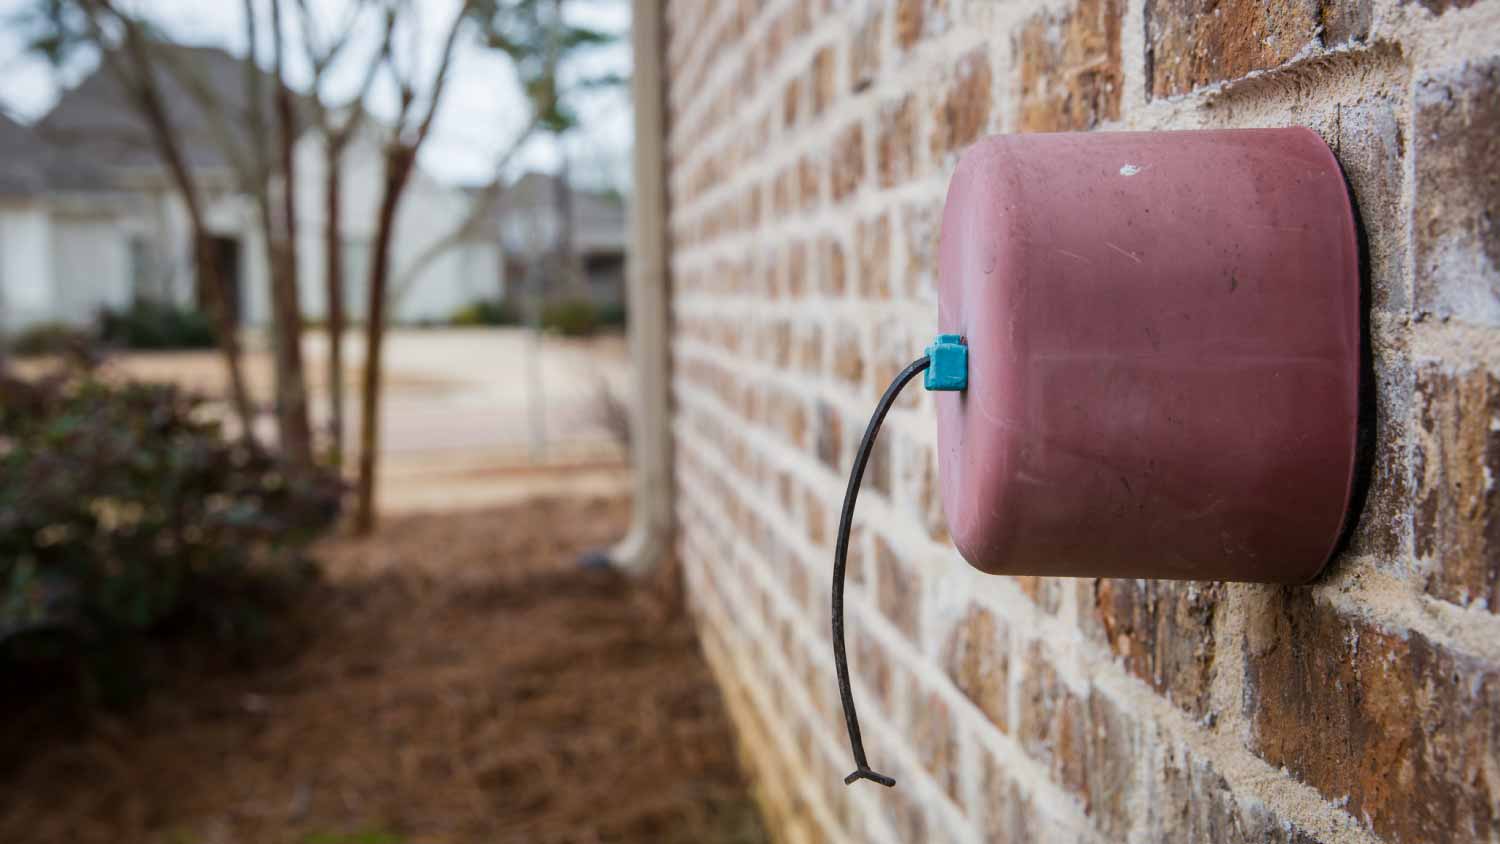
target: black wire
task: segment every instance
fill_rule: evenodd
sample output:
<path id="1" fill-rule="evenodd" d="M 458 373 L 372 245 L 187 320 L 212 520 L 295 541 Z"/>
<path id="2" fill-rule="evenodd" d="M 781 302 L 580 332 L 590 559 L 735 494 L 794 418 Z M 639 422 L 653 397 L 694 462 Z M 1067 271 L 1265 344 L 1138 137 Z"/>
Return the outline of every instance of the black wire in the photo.
<path id="1" fill-rule="evenodd" d="M 835 663 L 844 713 L 856 767 L 844 780 L 847 785 L 859 779 L 867 779 L 888 787 L 895 786 L 895 779 L 870 769 L 865 753 L 849 678 L 843 622 L 843 594 L 849 538 L 854 509 L 864 471 L 881 424 L 899 393 L 909 381 L 930 366 L 929 356 L 924 355 L 901 371 L 884 392 L 868 424 L 853 464 L 842 508 L 835 549 L 832 591 L 832 633 Z"/>

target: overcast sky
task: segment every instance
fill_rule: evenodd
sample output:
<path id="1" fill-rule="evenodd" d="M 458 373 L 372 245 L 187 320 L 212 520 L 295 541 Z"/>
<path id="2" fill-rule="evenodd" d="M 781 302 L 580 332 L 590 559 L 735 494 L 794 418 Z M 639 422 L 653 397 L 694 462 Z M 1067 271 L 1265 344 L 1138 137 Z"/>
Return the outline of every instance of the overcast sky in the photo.
<path id="1" fill-rule="evenodd" d="M 497 155 L 506 148 L 528 112 L 506 58 L 469 40 L 457 50 L 449 84 L 421 159 L 424 169 L 450 183 L 487 182 Z M 47 113 L 61 92 L 91 72 L 97 60 L 90 58 L 59 72 L 43 60 L 26 54 L 22 38 L 11 22 L 15 14 L 37 0 L 0 0 L 0 106 L 17 119 L 33 120 Z M 627 188 L 631 126 L 628 90 L 622 89 L 588 94 L 580 109 L 585 125 L 566 140 L 576 180 L 593 186 Z M 143 12 L 183 43 L 221 46 L 241 55 L 244 51 L 242 4 L 225 0 L 137 0 L 125 4 Z M 564 0 L 568 17 L 577 23 L 620 34 L 620 43 L 601 48 L 578 60 L 565 72 L 590 75 L 605 72 L 629 75 L 629 3 L 624 0 Z M 417 0 L 419 29 L 402 35 L 400 48 L 417 57 L 430 70 L 461 0 Z M 556 169 L 558 157 L 557 145 L 545 138 L 530 143 L 511 174 L 526 169 Z M 349 6 L 349 0 L 309 0 L 320 21 L 331 31 Z M 329 90 L 353 91 L 358 85 L 361 61 L 349 60 Z M 378 23 L 371 15 L 366 29 L 350 49 L 362 58 L 378 45 Z M 395 89 L 383 84 L 372 96 L 372 109 L 378 114 L 394 113 Z M 305 83 L 309 74 L 300 54 L 293 51 L 289 75 L 295 87 Z"/>

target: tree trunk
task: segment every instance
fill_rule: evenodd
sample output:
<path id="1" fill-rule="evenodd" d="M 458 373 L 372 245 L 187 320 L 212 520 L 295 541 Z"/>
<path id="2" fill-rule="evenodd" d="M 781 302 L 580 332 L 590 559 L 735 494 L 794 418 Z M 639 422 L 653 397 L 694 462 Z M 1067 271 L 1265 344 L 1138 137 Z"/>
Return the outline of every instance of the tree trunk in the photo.
<path id="1" fill-rule="evenodd" d="M 231 402 L 240 421 L 244 441 L 253 449 L 259 448 L 254 432 L 255 414 L 243 377 L 241 351 L 234 311 L 229 302 L 232 291 L 220 270 L 216 246 L 207 228 L 194 174 L 189 168 L 156 83 L 153 66 L 138 28 L 126 27 L 125 53 L 137 73 L 132 76 L 120 54 L 106 54 L 106 63 L 116 80 L 128 93 L 151 134 L 156 149 L 187 210 L 193 242 L 195 280 L 211 293 L 210 308 L 217 327 L 217 343 L 225 361 L 229 381 Z"/>
<path id="2" fill-rule="evenodd" d="M 382 379 L 382 351 L 385 328 L 386 288 L 388 283 L 391 245 L 398 206 L 415 162 L 416 149 L 396 143 L 387 151 L 384 191 L 380 205 L 369 279 L 368 304 L 366 323 L 367 345 L 362 383 L 360 441 L 355 530 L 360 535 L 367 535 L 373 531 L 376 522 L 375 491 L 379 437 L 379 408 Z"/>
<path id="3" fill-rule="evenodd" d="M 567 153 L 563 152 L 558 172 L 553 180 L 554 201 L 553 206 L 556 215 L 557 239 L 554 245 L 554 258 L 559 276 L 556 290 L 562 294 L 560 298 L 589 301 L 589 293 L 575 248 L 574 217 L 573 211 L 574 197 L 572 192 L 570 166 Z"/>
<path id="4" fill-rule="evenodd" d="M 234 308 L 227 298 L 232 293 L 221 273 L 217 246 L 211 234 L 204 230 L 200 221 L 193 220 L 194 269 L 203 288 L 209 292 L 211 315 L 215 322 L 219 350 L 224 358 L 229 381 L 230 400 L 242 428 L 242 438 L 254 448 L 259 448 L 253 430 L 255 414 L 245 383 L 241 363 L 241 350 Z"/>
<path id="5" fill-rule="evenodd" d="M 327 308 L 326 314 L 329 349 L 328 368 L 330 459 L 334 467 L 342 467 L 344 457 L 344 369 L 342 343 L 345 327 L 344 276 L 341 221 L 342 145 L 328 138 L 326 150 L 325 212 L 326 216 L 325 243 Z"/>
<path id="6" fill-rule="evenodd" d="M 295 116 L 290 90 L 278 83 L 277 101 L 280 154 L 283 174 L 282 195 L 282 226 L 278 245 L 270 210 L 266 208 L 263 214 L 272 262 L 272 295 L 275 326 L 273 342 L 276 371 L 277 410 L 283 456 L 292 466 L 310 468 L 313 462 L 312 444 L 301 342 L 302 322 L 298 282 L 296 196 L 297 183 L 294 162 L 294 149 L 296 134 Z"/>
<path id="7" fill-rule="evenodd" d="M 282 457 L 295 467 L 311 466 L 311 429 L 308 421 L 304 372 L 300 343 L 301 318 L 296 279 L 291 268 L 295 255 L 287 246 L 288 237 L 276 229 L 268 196 L 260 201 L 262 224 L 270 261 L 272 313 L 272 345 L 275 374 L 276 412 Z"/>

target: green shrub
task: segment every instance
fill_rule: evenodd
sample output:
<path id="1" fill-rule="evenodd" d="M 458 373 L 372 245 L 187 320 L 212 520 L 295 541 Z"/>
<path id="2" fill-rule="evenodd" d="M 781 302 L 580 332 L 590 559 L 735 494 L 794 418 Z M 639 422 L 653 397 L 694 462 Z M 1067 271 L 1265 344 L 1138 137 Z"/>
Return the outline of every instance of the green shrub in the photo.
<path id="1" fill-rule="evenodd" d="M 574 299 L 548 303 L 541 311 L 541 325 L 543 329 L 556 332 L 569 337 L 581 337 L 590 336 L 598 330 L 600 323 L 599 308 L 589 301 Z"/>
<path id="2" fill-rule="evenodd" d="M 493 299 L 481 299 L 471 303 L 455 311 L 449 322 L 455 326 L 510 326 L 520 324 L 521 320 L 516 308 L 508 301 Z"/>
<path id="3" fill-rule="evenodd" d="M 602 326 L 615 329 L 623 328 L 627 325 L 628 314 L 624 303 L 608 303 L 599 308 L 599 321 Z"/>
<path id="4" fill-rule="evenodd" d="M 100 666 L 99 654 L 130 653 L 123 646 L 174 618 L 194 613 L 221 628 L 254 627 L 244 603 L 251 579 L 305 570 L 302 548 L 336 519 L 343 488 L 335 478 L 314 471 L 287 472 L 274 456 L 225 439 L 197 400 L 167 385 L 107 385 L 86 374 L 57 375 L 31 382 L 0 373 L 0 671 L 40 658 L 69 658 L 115 678 L 136 676 L 117 664 Z"/>
<path id="5" fill-rule="evenodd" d="M 60 322 L 47 322 L 32 325 L 18 333 L 10 344 L 11 350 L 16 356 L 72 355 L 95 345 L 95 337 L 86 330 Z"/>
<path id="6" fill-rule="evenodd" d="M 209 316 L 197 310 L 142 299 L 124 310 L 104 310 L 99 317 L 99 336 L 105 343 L 131 349 L 148 350 L 199 349 L 216 346 L 217 332 Z"/>

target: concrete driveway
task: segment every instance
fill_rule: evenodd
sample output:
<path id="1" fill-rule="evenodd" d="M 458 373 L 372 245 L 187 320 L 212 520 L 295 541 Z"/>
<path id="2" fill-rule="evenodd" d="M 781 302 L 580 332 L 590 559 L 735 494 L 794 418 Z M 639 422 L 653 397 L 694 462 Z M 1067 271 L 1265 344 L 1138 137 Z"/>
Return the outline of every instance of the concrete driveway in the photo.
<path id="1" fill-rule="evenodd" d="M 548 494 L 621 492 L 629 485 L 623 450 L 611 423 L 607 395 L 629 400 L 631 376 L 623 337 L 615 335 L 580 340 L 545 336 L 536 344 L 527 330 L 514 328 L 395 329 L 386 337 L 386 387 L 382 405 L 382 469 L 378 494 L 383 511 L 468 509 Z M 129 353 L 110 360 L 109 371 L 128 377 L 171 381 L 212 396 L 225 395 L 223 366 L 215 352 Z M 263 338 L 247 336 L 246 371 L 253 397 L 263 409 L 257 430 L 271 435 L 272 367 Z M 315 424 L 321 432 L 327 429 L 327 337 L 315 329 L 307 331 L 304 347 Z M 345 338 L 346 442 L 352 453 L 358 439 L 359 393 L 363 369 L 363 335 Z M 541 389 L 536 412 L 527 367 L 536 355 Z M 540 419 L 541 449 L 535 449 L 533 420 Z"/>

